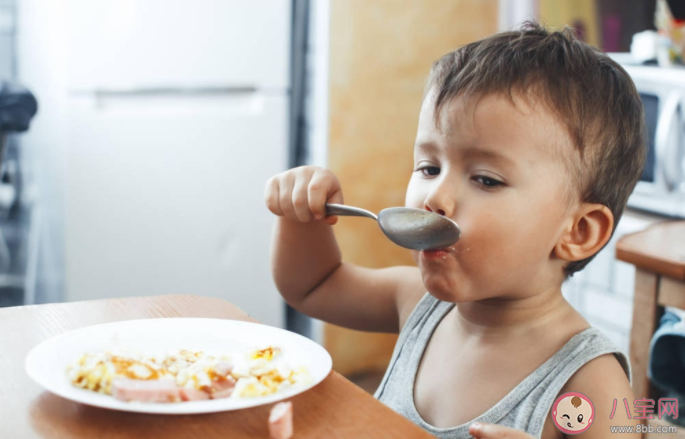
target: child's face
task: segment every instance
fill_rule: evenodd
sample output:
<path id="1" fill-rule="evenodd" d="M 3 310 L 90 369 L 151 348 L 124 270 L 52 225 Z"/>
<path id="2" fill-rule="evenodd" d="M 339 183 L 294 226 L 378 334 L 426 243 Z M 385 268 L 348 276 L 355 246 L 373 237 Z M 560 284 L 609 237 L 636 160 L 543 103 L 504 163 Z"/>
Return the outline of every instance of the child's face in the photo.
<path id="1" fill-rule="evenodd" d="M 495 297 L 528 297 L 550 288 L 558 288 L 563 280 L 563 262 L 554 256 L 554 247 L 565 229 L 572 225 L 572 218 L 564 196 L 569 187 L 568 173 L 560 154 L 573 152 L 569 137 L 565 129 L 541 104 L 533 107 L 517 96 L 515 108 L 505 96 L 487 95 L 480 100 L 456 98 L 446 103 L 441 110 L 440 125 L 435 127 L 433 95 L 429 93 L 422 106 L 414 152 L 414 170 L 406 194 L 406 206 L 434 211 L 455 220 L 462 229 L 462 237 L 452 250 L 436 256 L 416 251 L 411 252 L 421 271 L 425 287 L 435 296 L 445 301 L 462 302 Z"/>

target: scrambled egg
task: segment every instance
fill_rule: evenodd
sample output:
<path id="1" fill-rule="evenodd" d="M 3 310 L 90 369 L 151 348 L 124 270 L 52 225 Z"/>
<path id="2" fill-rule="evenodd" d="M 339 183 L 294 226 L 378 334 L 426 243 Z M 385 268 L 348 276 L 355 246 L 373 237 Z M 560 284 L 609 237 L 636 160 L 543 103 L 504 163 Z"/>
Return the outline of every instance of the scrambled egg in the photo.
<path id="1" fill-rule="evenodd" d="M 116 376 L 142 380 L 154 380 L 162 378 L 174 378 L 178 386 L 202 390 L 210 386 L 213 380 L 227 377 L 225 368 L 229 363 L 232 367 L 228 373 L 236 382 L 235 389 L 231 397 L 252 397 L 269 395 L 296 386 L 305 386 L 311 381 L 306 367 L 294 368 L 282 358 L 282 352 L 280 348 L 270 346 L 264 349 L 252 350 L 240 355 L 233 354 L 213 355 L 185 350 L 161 354 L 145 355 L 117 350 L 83 355 L 67 369 L 67 375 L 74 386 L 110 395 L 112 381 Z"/>

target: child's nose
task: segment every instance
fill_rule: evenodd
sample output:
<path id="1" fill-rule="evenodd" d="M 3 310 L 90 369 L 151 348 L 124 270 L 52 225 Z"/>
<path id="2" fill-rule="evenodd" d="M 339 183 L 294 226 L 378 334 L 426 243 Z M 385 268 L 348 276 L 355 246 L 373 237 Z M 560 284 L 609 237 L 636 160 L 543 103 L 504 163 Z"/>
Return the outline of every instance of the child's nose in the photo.
<path id="1" fill-rule="evenodd" d="M 445 215 L 446 215 L 445 211 L 441 209 L 433 210 L 430 206 L 426 205 L 426 210 L 437 213 L 444 216 Z"/>
<path id="2" fill-rule="evenodd" d="M 429 194 L 425 201 L 425 209 L 429 211 L 434 212 L 447 217 L 453 217 L 455 208 L 455 200 L 449 195 L 448 191 L 440 190 L 435 190 Z"/>

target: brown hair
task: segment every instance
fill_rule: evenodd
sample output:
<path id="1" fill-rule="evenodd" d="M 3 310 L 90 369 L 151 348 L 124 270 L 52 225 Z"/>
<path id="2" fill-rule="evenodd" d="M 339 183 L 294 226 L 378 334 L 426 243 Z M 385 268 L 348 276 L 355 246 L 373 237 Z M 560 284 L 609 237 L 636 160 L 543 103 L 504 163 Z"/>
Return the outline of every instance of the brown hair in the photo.
<path id="1" fill-rule="evenodd" d="M 525 22 L 519 30 L 500 33 L 461 47 L 437 60 L 433 65 L 425 91 L 434 90 L 436 116 L 447 101 L 457 96 L 478 97 L 493 93 L 502 93 L 514 103 L 513 92 L 527 99 L 534 99 L 546 105 L 566 127 L 575 148 L 575 153 L 562 153 L 562 158 L 566 163 L 570 176 L 566 200 L 569 206 L 574 198 L 579 197 L 581 202 L 602 204 L 610 209 L 614 217 L 613 234 L 627 203 L 628 198 L 640 177 L 646 158 L 645 129 L 642 104 L 638 92 L 626 71 L 601 51 L 576 39 L 568 27 L 556 32 L 550 32 L 537 23 Z M 596 254 L 585 259 L 568 263 L 564 268 L 565 279 L 583 269 Z"/>
<path id="2" fill-rule="evenodd" d="M 574 396 L 571 401 L 571 404 L 576 408 L 580 406 L 582 402 L 581 398 L 577 397 L 579 396 Z"/>

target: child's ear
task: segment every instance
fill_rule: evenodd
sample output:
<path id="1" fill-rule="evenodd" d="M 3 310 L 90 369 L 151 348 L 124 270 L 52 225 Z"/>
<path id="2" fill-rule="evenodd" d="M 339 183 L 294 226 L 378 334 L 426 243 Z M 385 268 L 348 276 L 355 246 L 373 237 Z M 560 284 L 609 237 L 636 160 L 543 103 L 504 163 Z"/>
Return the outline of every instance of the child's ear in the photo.
<path id="1" fill-rule="evenodd" d="M 554 251 L 555 255 L 562 260 L 571 261 L 581 260 L 591 256 L 598 252 L 610 240 L 613 229 L 614 218 L 610 209 L 604 205 L 598 204 L 583 203 L 579 207 L 572 219 L 573 222 L 570 227 L 566 229 L 556 245 Z"/>

